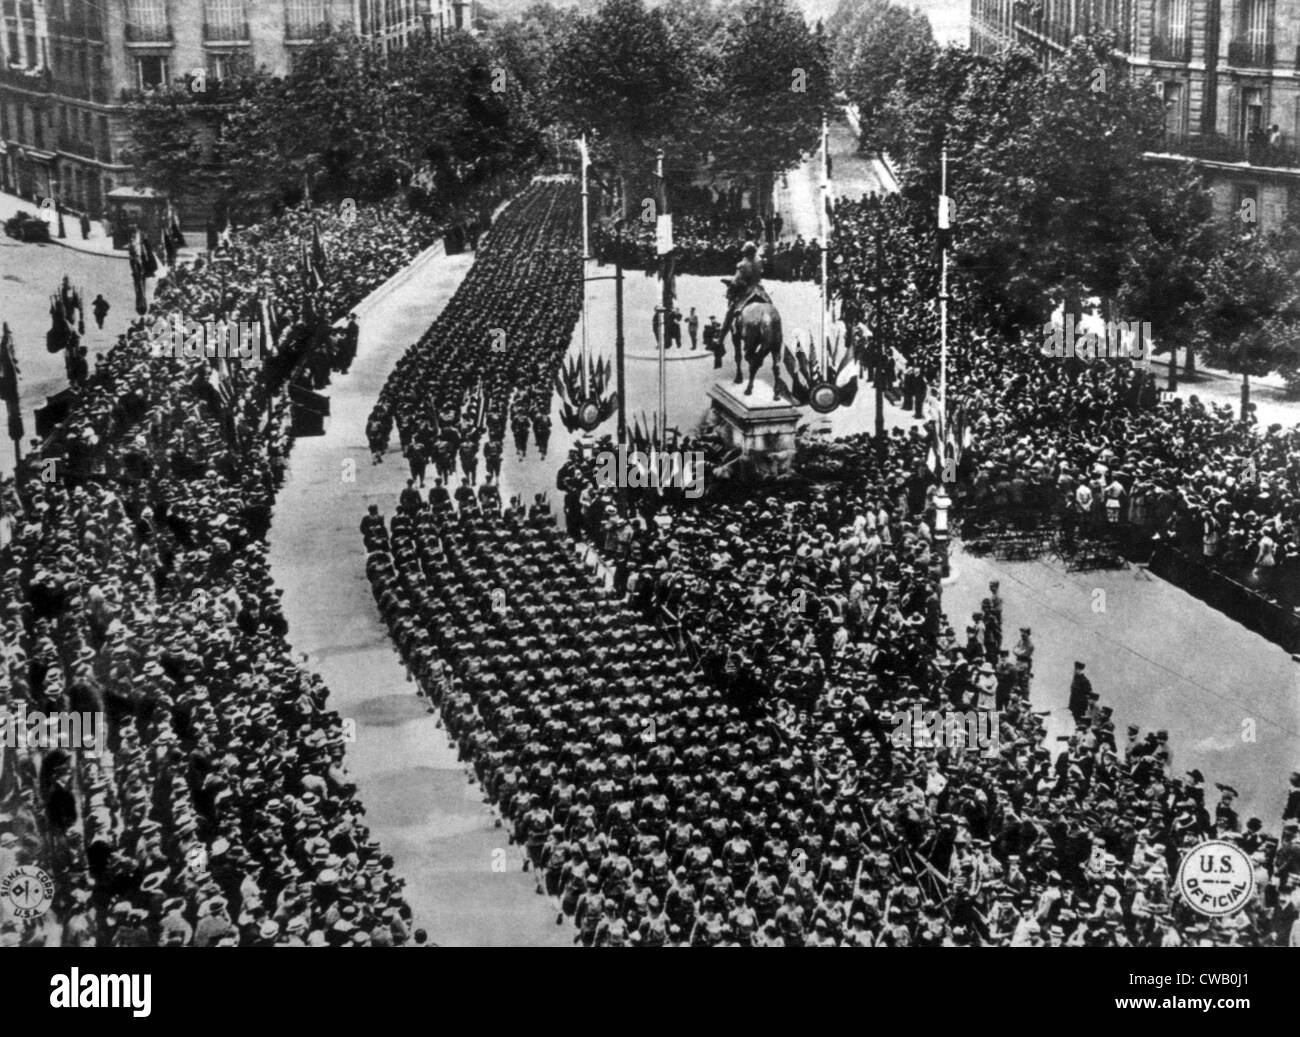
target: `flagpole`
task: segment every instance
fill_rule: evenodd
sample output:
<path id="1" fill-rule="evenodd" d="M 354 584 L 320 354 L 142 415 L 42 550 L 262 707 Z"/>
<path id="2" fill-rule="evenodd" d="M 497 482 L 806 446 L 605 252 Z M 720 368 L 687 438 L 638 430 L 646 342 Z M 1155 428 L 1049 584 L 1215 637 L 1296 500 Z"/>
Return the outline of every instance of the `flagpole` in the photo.
<path id="1" fill-rule="evenodd" d="M 942 232 L 949 228 L 950 217 L 947 193 L 947 153 L 946 147 L 941 150 L 941 176 L 939 214 L 939 222 L 941 253 L 941 275 L 939 301 L 940 305 L 940 323 L 941 341 L 940 364 L 940 407 L 943 460 L 947 461 L 947 398 L 946 394 L 947 376 L 947 303 L 948 299 L 947 284 L 947 241 Z"/>
<path id="2" fill-rule="evenodd" d="M 819 358 L 827 347 L 826 326 L 829 301 L 828 281 L 829 217 L 828 211 L 829 199 L 829 180 L 828 129 L 826 117 L 823 115 L 822 130 L 821 222 L 822 226 L 821 270 L 821 337 L 814 355 Z"/>
<path id="3" fill-rule="evenodd" d="M 661 246 L 666 245 L 668 249 L 662 253 L 662 311 L 660 325 L 658 361 L 659 450 L 666 448 L 666 350 L 672 301 L 671 266 L 671 223 L 668 214 L 668 195 L 664 169 L 664 150 L 659 148 L 657 159 L 657 174 L 659 182 L 661 206 L 657 221 L 661 227 L 667 225 L 667 241 L 663 241 L 663 233 L 659 234 Z"/>
<path id="4" fill-rule="evenodd" d="M 952 580 L 953 574 L 950 565 L 950 536 L 948 526 L 948 513 L 951 503 L 946 486 L 954 473 L 950 467 L 947 416 L 947 306 L 948 299 L 947 280 L 947 232 L 950 227 L 950 201 L 947 195 L 947 153 L 946 146 L 941 150 L 941 174 L 938 229 L 941 252 L 940 305 L 940 331 L 941 337 L 938 435 L 940 446 L 940 483 L 936 499 L 935 541 L 940 557 L 940 574 L 942 579 Z"/>
<path id="5" fill-rule="evenodd" d="M 584 402 L 588 394 L 588 349 L 587 326 L 588 320 L 586 279 L 588 272 L 590 256 L 589 235 L 588 180 L 589 156 L 585 132 L 579 142 L 581 161 L 582 238 L 583 244 L 582 261 L 583 281 L 581 285 L 582 296 L 581 345 L 582 386 Z"/>

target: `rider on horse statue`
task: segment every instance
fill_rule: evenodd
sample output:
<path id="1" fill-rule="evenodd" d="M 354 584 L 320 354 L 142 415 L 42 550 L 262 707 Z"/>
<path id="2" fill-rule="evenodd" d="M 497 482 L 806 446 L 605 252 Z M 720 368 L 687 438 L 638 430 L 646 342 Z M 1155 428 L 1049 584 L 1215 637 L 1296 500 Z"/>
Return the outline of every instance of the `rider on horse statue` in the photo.
<path id="1" fill-rule="evenodd" d="M 742 248 L 742 259 L 737 263 L 735 277 L 729 282 L 727 291 L 728 309 L 718 340 L 725 341 L 727 333 L 733 321 L 750 301 L 771 302 L 761 284 L 763 272 L 763 264 L 758 252 L 756 244 L 752 241 L 746 241 Z"/>

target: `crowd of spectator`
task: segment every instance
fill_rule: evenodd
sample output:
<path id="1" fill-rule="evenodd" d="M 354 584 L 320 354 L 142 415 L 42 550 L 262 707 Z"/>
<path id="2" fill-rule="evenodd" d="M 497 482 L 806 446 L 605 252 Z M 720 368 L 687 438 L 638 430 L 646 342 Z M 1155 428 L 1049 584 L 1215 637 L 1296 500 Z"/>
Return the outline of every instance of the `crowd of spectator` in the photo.
<path id="1" fill-rule="evenodd" d="M 435 240 L 439 226 L 395 207 L 343 211 L 295 210 L 237 235 L 210 261 L 175 270 L 156 284 L 153 306 L 101 357 L 57 430 L 29 459 L 5 494 L 13 538 L 4 550 L 4 609 L 0 701 L 11 714 L 74 712 L 106 716 L 106 746 L 98 755 L 80 746 L 19 745 L 6 750 L 0 834 L 6 868 L 32 863 L 55 879 L 54 901 L 44 919 L 23 920 L 0 904 L 0 945 L 326 946 L 399 945 L 410 940 L 411 915 L 390 858 L 372 838 L 342 760 L 347 731 L 320 679 L 299 665 L 285 640 L 286 624 L 267 564 L 265 535 L 291 443 L 286 379 L 275 379 L 276 346 L 264 367 L 156 356 L 151 341 L 158 321 L 273 317 L 270 338 L 280 346 L 326 327 Z M 315 226 L 324 252 L 323 284 L 304 278 L 303 242 Z"/>
<path id="2" fill-rule="evenodd" d="M 1262 591 L 1295 605 L 1288 590 L 1300 573 L 1300 427 L 1260 429 L 1252 412 L 1243 419 L 1229 407 L 1191 399 L 1162 401 L 1148 364 L 1133 359 L 1060 359 L 1045 355 L 1038 327 L 1019 337 L 994 330 L 957 281 L 950 304 L 949 400 L 968 417 L 969 436 L 953 486 L 976 521 L 1032 510 L 1054 517 L 1071 542 L 1076 531 L 1109 527 L 1134 549 L 1168 542 Z M 832 289 L 854 327 L 864 362 L 900 351 L 923 385 L 935 386 L 939 367 L 934 241 L 909 223 L 908 210 L 899 199 L 868 199 L 837 204 Z M 877 267 L 876 235 L 881 238 L 882 269 Z M 872 314 L 877 286 L 882 300 L 878 314 Z"/>
<path id="3" fill-rule="evenodd" d="M 773 225 L 758 219 L 738 229 L 733 221 L 708 215 L 675 213 L 673 220 L 674 266 L 675 274 L 727 277 L 734 275 L 746 239 L 753 240 L 761 246 L 766 278 L 780 281 L 819 280 L 821 256 L 817 238 L 806 240 L 801 236 L 781 238 Z M 617 228 L 610 219 L 598 220 L 593 227 L 593 246 L 600 263 L 620 262 L 625 268 L 645 270 L 648 275 L 658 270 L 660 259 L 656 250 L 656 223 L 635 213 L 633 218 Z M 773 240 L 768 241 L 770 228 Z"/>

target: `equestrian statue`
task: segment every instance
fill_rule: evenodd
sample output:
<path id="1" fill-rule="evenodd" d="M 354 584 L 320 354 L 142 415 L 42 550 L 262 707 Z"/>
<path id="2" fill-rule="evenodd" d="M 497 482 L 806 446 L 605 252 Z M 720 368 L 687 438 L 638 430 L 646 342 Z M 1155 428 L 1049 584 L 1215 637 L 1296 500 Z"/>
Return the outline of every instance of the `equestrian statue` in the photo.
<path id="1" fill-rule="evenodd" d="M 752 395 L 755 376 L 768 356 L 772 357 L 774 377 L 774 393 L 780 394 L 779 362 L 782 344 L 781 318 L 762 285 L 763 264 L 754 241 L 746 241 L 742 249 L 742 256 L 733 279 L 722 281 L 727 287 L 728 310 L 719 337 L 719 342 L 725 342 L 727 331 L 731 329 L 736 368 L 734 384 L 742 383 L 741 362 L 742 354 L 749 367 L 749 381 L 743 395 Z"/>

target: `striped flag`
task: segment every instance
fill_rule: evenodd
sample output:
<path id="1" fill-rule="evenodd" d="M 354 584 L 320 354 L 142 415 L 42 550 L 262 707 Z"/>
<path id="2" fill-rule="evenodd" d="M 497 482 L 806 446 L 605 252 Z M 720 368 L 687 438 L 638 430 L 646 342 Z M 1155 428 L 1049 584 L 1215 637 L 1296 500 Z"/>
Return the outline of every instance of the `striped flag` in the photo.
<path id="1" fill-rule="evenodd" d="M 9 437 L 14 441 L 21 441 L 25 433 L 22 417 L 18 386 L 18 370 L 12 333 L 6 321 L 3 326 L 3 332 L 0 336 L 0 397 L 4 400 L 7 409 Z"/>
<path id="2" fill-rule="evenodd" d="M 313 212 L 312 229 L 312 255 L 314 266 L 322 277 L 327 277 L 329 265 L 327 253 L 320 233 L 319 224 Z"/>

